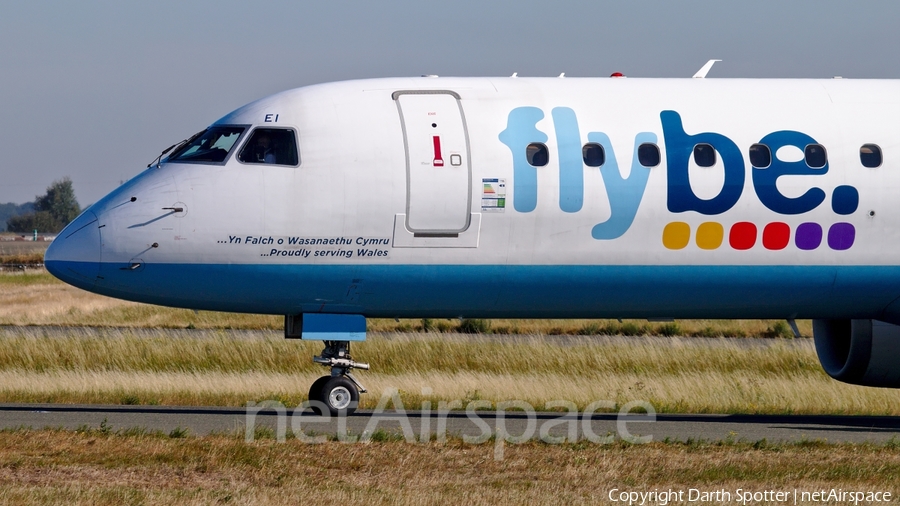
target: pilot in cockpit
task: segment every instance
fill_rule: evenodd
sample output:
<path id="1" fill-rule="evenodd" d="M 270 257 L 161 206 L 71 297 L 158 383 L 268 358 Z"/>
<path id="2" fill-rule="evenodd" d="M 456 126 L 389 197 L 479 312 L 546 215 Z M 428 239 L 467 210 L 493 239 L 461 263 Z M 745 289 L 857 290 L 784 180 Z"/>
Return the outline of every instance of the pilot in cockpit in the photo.
<path id="1" fill-rule="evenodd" d="M 239 161 L 244 163 L 255 164 L 298 165 L 298 158 L 294 131 L 286 128 L 258 128 L 253 133 L 238 157 Z"/>
<path id="2" fill-rule="evenodd" d="M 268 133 L 264 132 L 260 132 L 254 136 L 253 157 L 253 162 L 258 163 L 263 163 L 272 164 L 276 163 L 276 158 L 274 144 Z"/>

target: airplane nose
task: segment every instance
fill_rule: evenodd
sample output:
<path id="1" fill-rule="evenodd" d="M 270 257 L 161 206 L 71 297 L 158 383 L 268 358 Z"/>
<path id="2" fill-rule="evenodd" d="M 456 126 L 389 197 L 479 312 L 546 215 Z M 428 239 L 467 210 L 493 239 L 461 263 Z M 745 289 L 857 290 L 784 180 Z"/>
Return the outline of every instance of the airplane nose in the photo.
<path id="1" fill-rule="evenodd" d="M 45 254 L 44 265 L 50 273 L 61 280 L 84 289 L 90 289 L 96 282 L 99 274 L 101 255 L 101 227 L 95 214 L 90 211 L 85 211 L 61 231 L 48 248 Z"/>

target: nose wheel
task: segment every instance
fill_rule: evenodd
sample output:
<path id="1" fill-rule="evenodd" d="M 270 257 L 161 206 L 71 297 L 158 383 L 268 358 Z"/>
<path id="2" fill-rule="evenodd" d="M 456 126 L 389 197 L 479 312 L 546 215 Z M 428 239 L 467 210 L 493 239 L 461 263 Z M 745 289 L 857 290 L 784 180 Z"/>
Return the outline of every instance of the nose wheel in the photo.
<path id="1" fill-rule="evenodd" d="M 313 410 L 322 416 L 327 409 L 331 416 L 343 416 L 351 414 L 357 410 L 360 392 L 365 394 L 366 390 L 349 371 L 354 368 L 365 370 L 370 369 L 368 364 L 355 362 L 350 358 L 348 341 L 325 341 L 325 348 L 321 355 L 313 358 L 314 362 L 331 368 L 331 375 L 318 378 L 311 386 L 309 392 L 309 399 Z"/>

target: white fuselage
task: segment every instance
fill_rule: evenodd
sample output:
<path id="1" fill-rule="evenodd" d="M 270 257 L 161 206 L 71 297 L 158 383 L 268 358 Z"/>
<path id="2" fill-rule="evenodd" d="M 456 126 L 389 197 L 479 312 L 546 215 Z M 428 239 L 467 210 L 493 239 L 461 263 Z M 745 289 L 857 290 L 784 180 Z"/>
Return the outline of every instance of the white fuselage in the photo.
<path id="1" fill-rule="evenodd" d="M 875 318 L 900 323 L 900 261 L 900 203 L 900 81 L 844 80 L 595 79 L 555 78 L 406 78 L 331 83 L 287 91 L 244 106 L 213 124 L 246 127 L 223 164 L 164 159 L 92 206 L 60 235 L 47 254 L 47 266 L 59 277 L 85 289 L 129 299 L 181 307 L 280 314 L 318 312 L 407 317 L 690 317 Z M 296 132 L 299 165 L 243 163 L 237 157 L 257 128 L 288 128 Z M 748 150 L 757 143 L 771 147 L 769 167 L 754 167 Z M 882 162 L 873 169 L 862 164 L 860 150 L 865 144 L 878 146 Z M 701 143 L 716 151 L 713 166 L 699 167 L 693 151 Z M 824 147 L 826 165 L 811 167 L 803 153 L 809 145 Z M 597 168 L 584 158 L 585 144 L 601 145 L 606 160 Z M 640 145 L 656 145 L 660 163 L 641 165 Z M 546 164 L 529 156 L 529 144 L 546 146 Z"/>

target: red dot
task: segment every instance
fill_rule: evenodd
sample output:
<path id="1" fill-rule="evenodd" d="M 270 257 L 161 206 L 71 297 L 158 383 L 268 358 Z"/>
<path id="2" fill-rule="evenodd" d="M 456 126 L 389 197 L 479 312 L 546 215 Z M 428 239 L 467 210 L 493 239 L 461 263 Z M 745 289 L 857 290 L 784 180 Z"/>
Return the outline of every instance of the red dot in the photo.
<path id="1" fill-rule="evenodd" d="M 774 222 L 766 225 L 763 232 L 763 244 L 766 249 L 773 250 L 780 250 L 786 247 L 790 240 L 790 227 L 786 223 L 780 222 Z"/>
<path id="2" fill-rule="evenodd" d="M 757 228 L 754 223 L 746 222 L 738 222 L 733 225 L 730 231 L 729 237 L 729 241 L 732 248 L 738 250 L 748 250 L 754 246 L 757 238 Z"/>

